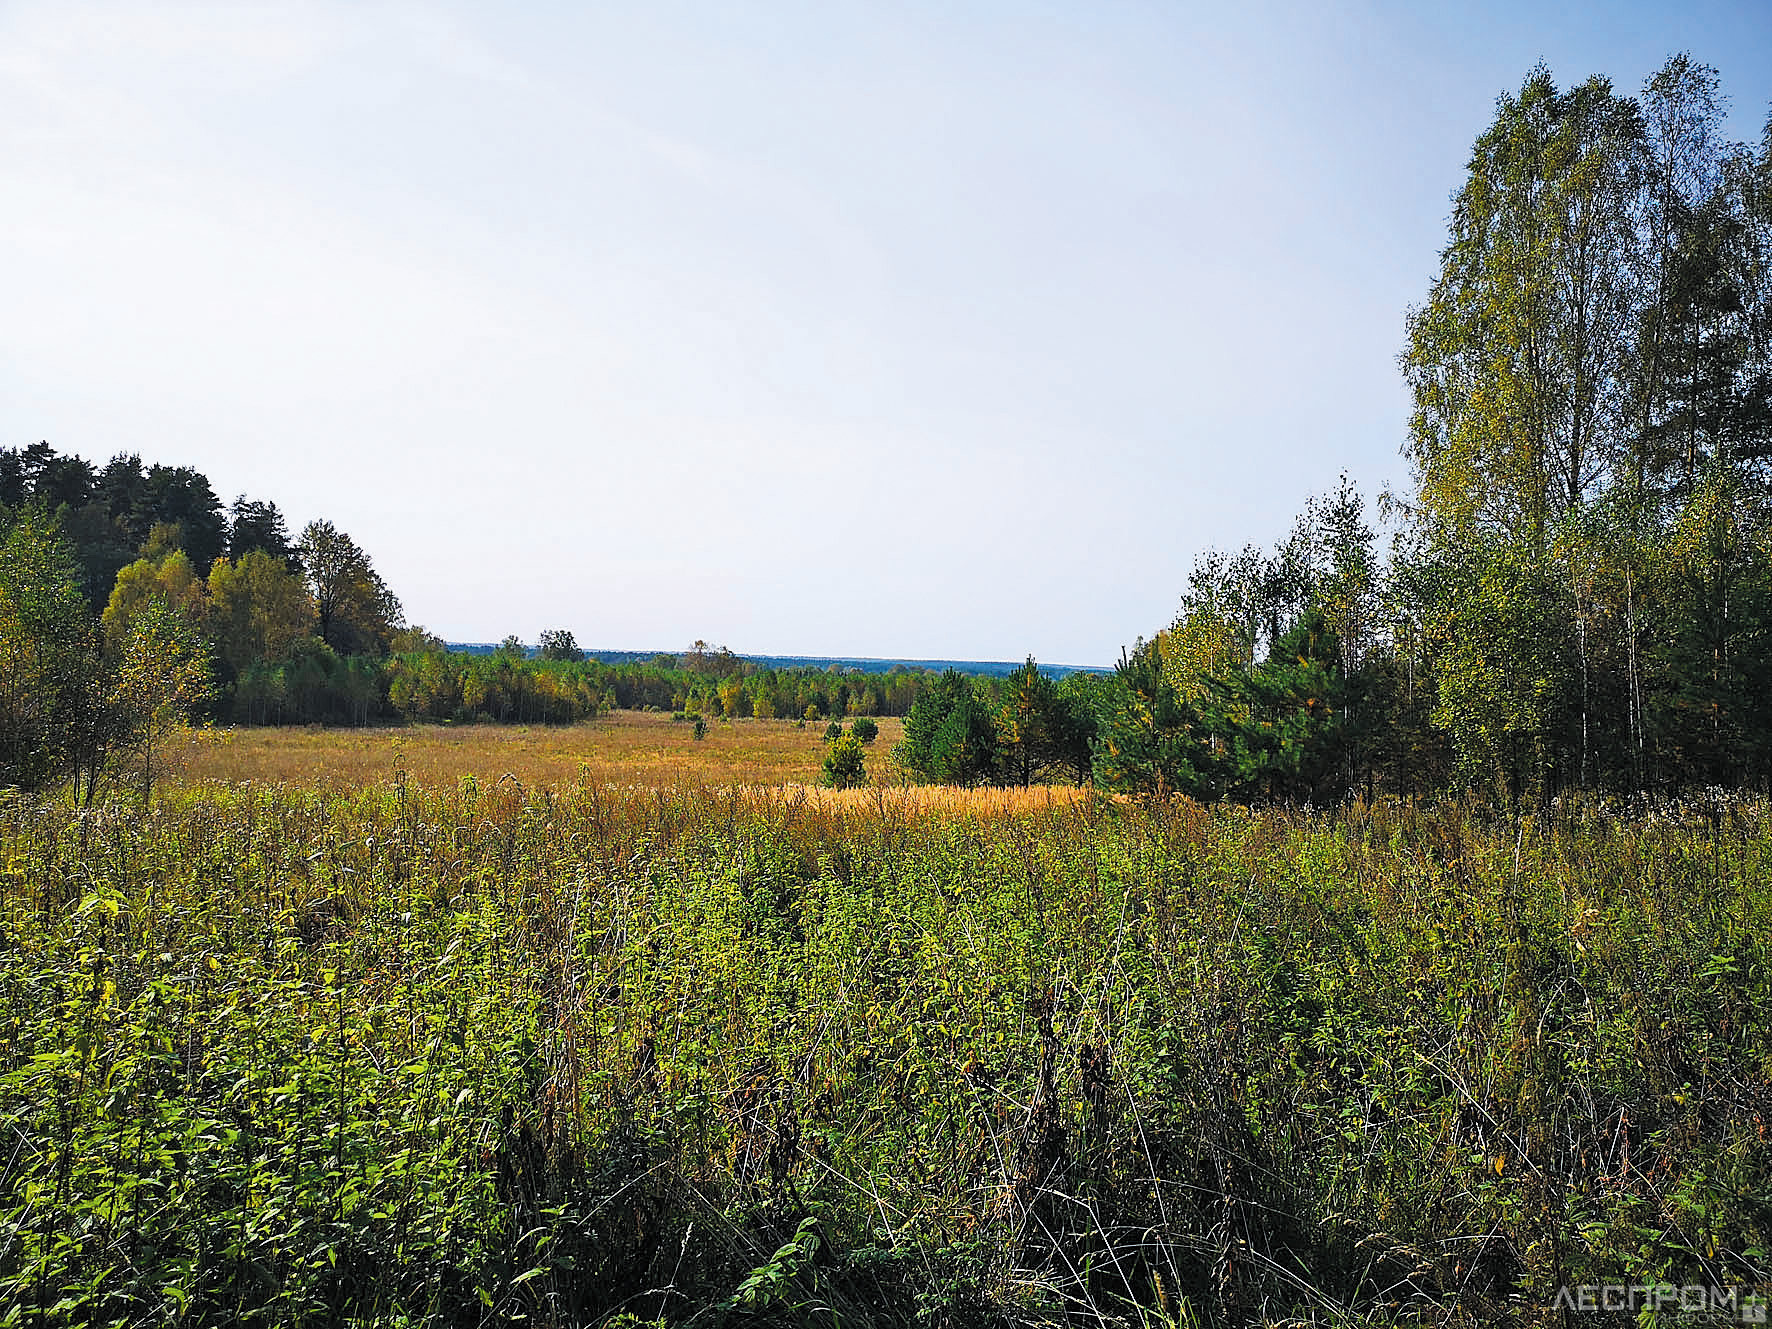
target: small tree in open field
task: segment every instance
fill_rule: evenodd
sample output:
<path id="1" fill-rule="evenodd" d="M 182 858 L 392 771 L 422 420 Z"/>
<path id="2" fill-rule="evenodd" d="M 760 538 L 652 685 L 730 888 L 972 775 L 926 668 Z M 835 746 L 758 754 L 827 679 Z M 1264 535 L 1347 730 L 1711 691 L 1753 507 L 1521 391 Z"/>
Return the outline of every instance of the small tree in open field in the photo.
<path id="1" fill-rule="evenodd" d="M 135 756 L 144 804 L 151 800 L 156 755 L 171 734 L 185 725 L 213 693 L 210 658 L 194 626 L 183 612 L 157 597 L 146 602 L 134 616 L 120 647 L 111 699 L 118 718 L 123 748 Z"/>
<path id="2" fill-rule="evenodd" d="M 865 756 L 863 745 L 853 734 L 846 734 L 832 742 L 822 764 L 824 785 L 832 788 L 843 789 L 859 787 L 866 783 Z"/>

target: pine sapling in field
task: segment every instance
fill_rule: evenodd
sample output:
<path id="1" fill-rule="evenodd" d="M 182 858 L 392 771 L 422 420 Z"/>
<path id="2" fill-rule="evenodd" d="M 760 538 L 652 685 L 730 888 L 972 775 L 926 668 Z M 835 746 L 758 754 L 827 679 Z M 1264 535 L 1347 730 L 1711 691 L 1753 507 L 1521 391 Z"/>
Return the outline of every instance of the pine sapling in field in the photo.
<path id="1" fill-rule="evenodd" d="M 852 733 L 838 738 L 831 744 L 822 764 L 824 785 L 832 788 L 843 789 L 858 787 L 866 783 L 865 755 L 862 743 Z"/>

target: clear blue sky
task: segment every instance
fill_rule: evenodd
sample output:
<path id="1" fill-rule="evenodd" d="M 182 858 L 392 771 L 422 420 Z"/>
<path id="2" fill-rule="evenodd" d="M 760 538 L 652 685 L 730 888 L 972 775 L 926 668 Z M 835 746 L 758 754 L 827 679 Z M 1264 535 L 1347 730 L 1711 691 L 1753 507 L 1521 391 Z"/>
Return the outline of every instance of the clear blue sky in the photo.
<path id="1" fill-rule="evenodd" d="M 1564 84 L 1601 72 L 1628 92 L 1679 49 L 1720 68 L 1737 138 L 1757 137 L 1772 93 L 1772 4 L 1551 4 L 579 5 L 35 3 L 0 2 L 0 442 L 200 466 L 223 494 L 276 499 L 295 523 L 329 516 L 368 550 L 415 620 L 455 640 L 568 627 L 586 644 L 678 649 L 697 637 L 754 652 L 1106 661 L 1168 619 L 1200 549 L 1269 541 L 1345 468 L 1367 490 L 1402 481 L 1406 400 L 1396 368 L 1406 308 L 1426 293 L 1470 143 L 1538 59 Z"/>

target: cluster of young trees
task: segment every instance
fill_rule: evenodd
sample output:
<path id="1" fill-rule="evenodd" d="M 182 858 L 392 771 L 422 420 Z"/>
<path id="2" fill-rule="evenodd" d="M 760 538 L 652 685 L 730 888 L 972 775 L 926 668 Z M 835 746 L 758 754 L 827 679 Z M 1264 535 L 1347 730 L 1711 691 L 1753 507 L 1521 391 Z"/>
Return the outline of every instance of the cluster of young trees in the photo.
<path id="1" fill-rule="evenodd" d="M 0 519 L 0 784 L 35 790 L 66 781 L 80 800 L 89 802 L 107 775 L 140 782 L 144 795 L 151 790 L 157 754 L 166 731 L 208 700 L 212 684 L 207 654 L 184 613 L 159 597 L 137 607 L 126 623 L 102 632 L 80 589 L 80 569 L 67 545 L 37 511 Z"/>
<path id="2" fill-rule="evenodd" d="M 1332 797 L 1357 786 L 1417 791 L 1459 781 L 1513 798 L 1582 789 L 1764 784 L 1772 767 L 1772 385 L 1772 122 L 1757 147 L 1726 143 L 1716 72 L 1681 55 L 1653 74 L 1638 97 L 1622 97 L 1601 77 L 1563 91 L 1541 67 L 1499 102 L 1494 122 L 1476 142 L 1434 288 L 1410 317 L 1403 367 L 1415 403 L 1408 444 L 1415 489 L 1389 506 L 1397 529 L 1383 558 L 1351 485 L 1312 508 L 1276 550 L 1202 559 L 1174 624 L 1125 658 L 1103 719 L 1096 773 L 1106 785 L 1246 796 Z"/>
<path id="3" fill-rule="evenodd" d="M 761 667 L 733 658 L 731 666 L 717 675 L 695 666 L 693 653 L 685 657 L 696 680 L 683 702 L 687 707 L 715 716 L 796 719 L 814 719 L 849 716 L 906 716 L 932 676 L 925 670 L 896 667 L 886 674 L 813 667 Z"/>
<path id="4" fill-rule="evenodd" d="M 1086 673 L 1075 673 L 1056 683 L 1030 658 L 1005 680 L 975 679 L 950 668 L 921 693 L 906 717 L 903 739 L 894 752 L 901 765 L 918 780 L 965 785 L 985 783 L 1027 785 L 1047 778 L 1088 782 L 1097 727 L 1097 691 L 1103 680 Z"/>
<path id="5" fill-rule="evenodd" d="M 1360 494 L 1344 477 L 1336 493 L 1311 502 L 1289 536 L 1268 553 L 1250 546 L 1233 558 L 1211 551 L 1197 561 L 1180 613 L 1170 626 L 1124 655 L 1113 680 L 1097 694 L 1096 783 L 1117 791 L 1265 800 L 1330 801 L 1361 785 L 1397 788 L 1411 770 L 1431 784 L 1446 776 L 1443 744 L 1424 723 L 1424 684 L 1408 675 L 1410 661 L 1389 649 L 1396 583 L 1381 560 Z"/>
<path id="6" fill-rule="evenodd" d="M 32 788 L 71 777 L 87 796 L 126 751 L 151 783 L 154 750 L 166 726 L 196 713 L 266 710 L 263 678 L 274 673 L 299 712 L 362 719 L 380 708 L 378 685 L 366 686 L 362 659 L 408 644 L 399 604 L 357 544 L 327 521 L 312 522 L 292 541 L 276 504 L 238 499 L 226 513 L 205 476 L 189 467 L 143 466 L 136 456 L 119 456 L 101 468 L 41 444 L 0 451 L 0 532 L 5 550 L 0 580 L 0 654 L 10 666 L 0 717 L 0 782 Z"/>
<path id="7" fill-rule="evenodd" d="M 828 724 L 824 736 L 828 748 L 821 764 L 822 784 L 837 789 L 858 788 L 867 782 L 867 773 L 865 761 L 866 750 L 878 737 L 878 725 L 871 717 L 862 716 L 855 719 L 847 733 L 839 722 L 833 721 Z"/>
<path id="8" fill-rule="evenodd" d="M 1448 734 L 1463 765 L 1511 788 L 1763 781 L 1772 751 L 1766 679 L 1772 564 L 1768 461 L 1772 459 L 1772 121 L 1757 148 L 1725 143 L 1717 73 L 1683 56 L 1670 60 L 1635 99 L 1618 97 L 1602 78 L 1563 92 L 1538 68 L 1477 142 L 1466 183 L 1458 195 L 1439 281 L 1410 322 L 1405 368 L 1416 406 L 1409 447 L 1418 482 L 1411 524 L 1412 607 L 1435 671 L 1434 722 Z"/>
<path id="9" fill-rule="evenodd" d="M 1445 741 L 1427 722 L 1425 685 L 1409 675 L 1410 661 L 1386 648 L 1397 581 L 1380 557 L 1362 497 L 1345 477 L 1335 494 L 1311 502 L 1292 533 L 1269 553 L 1250 546 L 1233 558 L 1209 552 L 1197 562 L 1181 612 L 1169 627 L 1125 653 L 1111 677 L 1079 672 L 1055 682 L 1030 659 L 1007 679 L 975 678 L 950 670 L 927 687 L 910 711 L 895 756 L 912 778 L 939 783 L 1021 785 L 1044 781 L 1091 783 L 1112 792 L 1328 802 L 1359 786 L 1396 788 L 1418 775 L 1424 785 L 1443 781 L 1449 769 Z"/>

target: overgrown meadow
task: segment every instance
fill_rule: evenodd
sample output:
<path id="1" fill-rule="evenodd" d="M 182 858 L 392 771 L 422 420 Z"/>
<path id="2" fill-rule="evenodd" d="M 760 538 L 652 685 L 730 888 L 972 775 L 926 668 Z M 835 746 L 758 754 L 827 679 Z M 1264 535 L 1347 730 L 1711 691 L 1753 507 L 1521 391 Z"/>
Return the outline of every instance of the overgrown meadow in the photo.
<path id="1" fill-rule="evenodd" d="M 168 746 L 166 764 L 180 783 L 280 783 L 333 790 L 385 783 L 396 767 L 416 783 L 452 786 L 466 774 L 488 783 L 510 775 L 526 786 L 588 784 L 637 786 L 817 784 L 827 747 L 822 724 L 797 724 L 789 720 L 728 719 L 708 724 L 699 740 L 692 725 L 663 712 L 615 711 L 593 723 L 564 726 L 467 724 L 358 729 L 212 727 L 188 731 L 187 739 Z M 899 773 L 891 752 L 903 735 L 902 721 L 890 717 L 876 722 L 880 735 L 865 749 L 868 778 L 889 783 Z"/>
<path id="2" fill-rule="evenodd" d="M 762 792 L 479 786 L 441 791 L 400 784 L 329 793 L 255 786 L 174 790 L 151 811 L 0 804 L 0 1324 L 111 1324 L 1337 1324 L 1582 1322 L 1556 1292 L 1579 1283 L 1753 1285 L 1765 1276 L 1772 1116 L 1766 808 L 1736 803 L 1508 820 L 1389 804 L 1331 815 L 1095 801 L 985 817 L 877 789 L 844 804 Z"/>

